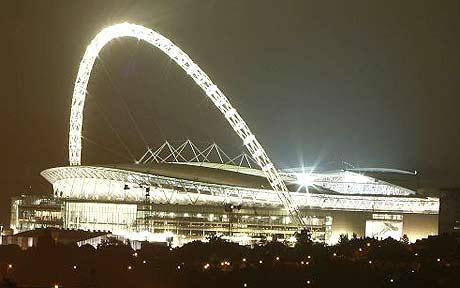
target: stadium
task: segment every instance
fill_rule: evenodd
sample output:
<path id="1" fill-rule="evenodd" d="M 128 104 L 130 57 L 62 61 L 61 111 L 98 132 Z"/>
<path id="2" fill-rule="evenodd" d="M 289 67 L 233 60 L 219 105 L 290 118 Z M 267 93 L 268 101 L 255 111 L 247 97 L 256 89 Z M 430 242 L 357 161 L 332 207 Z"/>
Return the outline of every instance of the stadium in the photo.
<path id="1" fill-rule="evenodd" d="M 230 159 L 215 143 L 201 150 L 192 142 L 188 140 L 176 147 L 167 142 L 154 151 L 150 149 L 137 164 L 102 165 L 98 166 L 70 166 L 47 169 L 40 174 L 53 185 L 54 198 L 17 198 L 13 203 L 12 227 L 17 231 L 49 226 L 96 231 L 109 231 L 133 240 L 144 240 L 166 242 L 178 245 L 194 240 L 204 240 L 211 235 L 221 235 L 225 238 L 245 244 L 249 244 L 265 239 L 293 240 L 293 235 L 298 229 L 298 225 L 282 204 L 277 195 L 271 188 L 262 171 L 254 168 L 254 164 L 246 153 Z M 415 179 L 413 173 L 403 171 L 383 169 L 354 169 L 305 174 L 292 169 L 281 173 L 293 199 L 300 209 L 304 221 L 311 231 L 313 240 L 329 243 L 337 243 L 340 234 L 345 234 L 381 238 L 392 237 L 398 239 L 405 233 L 411 241 L 437 233 L 438 199 L 418 195 L 416 191 L 394 184 L 398 182 L 408 184 L 407 179 Z"/>
<path id="2" fill-rule="evenodd" d="M 123 23 L 104 28 L 90 43 L 80 64 L 72 101 L 69 136 L 69 166 L 47 169 L 40 174 L 53 186 L 54 196 L 39 197 L 23 196 L 13 199 L 12 205 L 11 226 L 16 232 L 42 227 L 56 227 L 110 232 L 134 240 L 168 242 L 176 246 L 194 240 L 204 240 L 211 235 L 219 235 L 232 241 L 248 244 L 267 239 L 295 242 L 294 233 L 302 228 L 310 230 L 313 240 L 330 244 L 337 242 L 341 234 L 381 238 L 392 237 L 398 239 L 406 234 L 411 241 L 437 234 L 439 201 L 437 197 L 428 197 L 418 192 L 415 173 L 400 170 L 371 168 L 361 169 L 352 167 L 327 170 L 298 168 L 278 170 L 245 122 L 223 93 L 191 59 L 168 39 L 154 31 L 138 25 Z M 120 37 L 134 37 L 145 41 L 160 49 L 186 72 L 222 114 L 249 153 L 230 158 L 216 143 L 200 148 L 190 140 L 174 145 L 167 142 L 155 149 L 149 148 L 136 163 L 87 166 L 81 164 L 83 112 L 87 86 L 93 65 L 100 51 L 107 42 Z"/>

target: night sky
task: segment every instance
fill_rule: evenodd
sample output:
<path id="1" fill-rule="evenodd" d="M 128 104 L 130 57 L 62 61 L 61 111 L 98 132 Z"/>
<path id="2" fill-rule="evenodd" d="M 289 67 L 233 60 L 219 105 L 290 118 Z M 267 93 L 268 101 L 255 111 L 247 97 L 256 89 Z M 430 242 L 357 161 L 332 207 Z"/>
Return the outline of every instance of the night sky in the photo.
<path id="1" fill-rule="evenodd" d="M 0 223 L 8 222 L 10 196 L 30 193 L 39 194 L 50 193 L 52 187 L 39 176 L 40 171 L 51 167 L 67 165 L 67 136 L 71 97 L 79 63 L 89 42 L 105 26 L 125 21 L 143 25 L 163 34 L 184 50 L 216 83 L 239 111 L 275 163 L 281 167 L 348 162 L 360 167 L 380 167 L 418 170 L 426 185 L 438 187 L 460 186 L 460 125 L 458 120 L 460 81 L 460 1 L 413 0 L 399 1 L 246 1 L 209 1 L 27 1 L 5 0 L 0 5 L 0 78 L 2 103 L 0 107 L 1 154 L 0 193 Z M 141 41 L 127 38 L 113 41 L 102 50 L 89 83 L 84 122 L 83 164 L 129 162 L 143 154 L 147 143 L 154 146 L 166 140 L 178 141 L 188 138 L 198 142 L 216 142 L 231 152 L 241 151 L 242 145 L 219 113 L 181 69 L 158 50 Z"/>

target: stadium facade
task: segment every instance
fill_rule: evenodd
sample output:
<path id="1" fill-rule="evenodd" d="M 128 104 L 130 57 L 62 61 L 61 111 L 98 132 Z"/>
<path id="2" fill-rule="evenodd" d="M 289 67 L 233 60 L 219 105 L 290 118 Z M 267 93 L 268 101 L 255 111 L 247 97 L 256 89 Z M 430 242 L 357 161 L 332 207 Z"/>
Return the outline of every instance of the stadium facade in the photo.
<path id="1" fill-rule="evenodd" d="M 270 237 L 292 242 L 294 232 L 308 227 L 314 240 L 333 244 L 344 233 L 383 238 L 390 236 L 398 239 L 405 233 L 412 240 L 437 233 L 438 198 L 426 197 L 399 178 L 412 177 L 411 172 L 376 169 L 357 169 L 305 172 L 293 169 L 281 172 L 277 169 L 249 127 L 221 90 L 213 83 L 208 75 L 183 51 L 167 38 L 155 31 L 136 24 L 122 23 L 107 27 L 98 33 L 89 44 L 80 63 L 73 93 L 69 127 L 69 166 L 47 169 L 40 174 L 53 185 L 53 197 L 37 197 L 25 196 L 14 199 L 12 203 L 11 227 L 18 232 L 40 227 L 57 227 L 108 231 L 134 239 L 172 242 L 176 245 L 195 239 L 203 239 L 212 234 L 220 234 L 232 240 L 247 243 Z M 206 97 L 223 116 L 233 131 L 241 140 L 249 154 L 230 159 L 216 144 L 200 149 L 189 140 L 175 148 L 167 142 L 156 150 L 149 150 L 134 164 L 81 166 L 83 114 L 87 88 L 92 69 L 101 49 L 109 42 L 122 37 L 130 37 L 147 42 L 160 50 L 181 68 L 202 91 Z M 213 162 L 210 153 L 218 153 Z M 249 165 L 252 160 L 256 166 Z"/>
<path id="2" fill-rule="evenodd" d="M 18 232 L 43 227 L 57 227 L 95 231 L 107 231 L 136 240 L 171 242 L 176 246 L 192 240 L 205 240 L 208 236 L 217 234 L 233 241 L 248 244 L 275 237 L 280 240 L 293 241 L 293 235 L 298 229 L 298 225 L 284 207 L 264 176 L 261 170 L 255 169 L 250 156 L 243 154 L 236 157 L 229 157 L 215 144 L 201 149 L 188 140 L 180 145 L 174 146 L 167 142 L 155 150 L 148 150 L 136 164 L 85 166 L 70 166 L 47 169 L 40 174 L 53 185 L 54 197 L 20 197 L 13 200 L 12 205 L 11 228 Z M 306 173 L 297 169 L 290 169 L 281 173 L 292 197 L 302 212 L 304 222 L 311 229 L 313 240 L 333 244 L 343 233 L 380 238 L 392 237 L 398 239 L 405 233 L 411 241 L 437 234 L 439 199 L 418 194 L 414 186 L 416 176 L 410 172 L 385 169 L 353 169 Z"/>

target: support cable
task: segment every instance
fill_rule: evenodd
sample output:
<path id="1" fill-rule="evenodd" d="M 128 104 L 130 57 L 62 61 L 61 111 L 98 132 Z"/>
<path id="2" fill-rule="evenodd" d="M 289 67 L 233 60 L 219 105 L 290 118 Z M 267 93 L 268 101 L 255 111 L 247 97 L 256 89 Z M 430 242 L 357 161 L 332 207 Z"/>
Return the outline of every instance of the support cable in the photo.
<path id="1" fill-rule="evenodd" d="M 103 61 L 99 57 L 99 60 L 104 71 L 113 89 L 120 100 L 123 108 L 128 115 L 130 120 L 133 125 L 136 132 L 141 139 L 147 149 L 149 146 L 146 140 L 146 139 L 140 129 L 131 112 L 129 108 L 129 107 L 121 94 L 119 89 L 114 82 Z"/>
<path id="2" fill-rule="evenodd" d="M 136 159 L 134 155 L 124 141 L 120 135 L 108 119 L 108 118 L 104 111 L 100 106 L 96 100 L 95 102 L 96 106 L 100 112 L 100 113 L 103 117 L 103 118 L 106 123 L 110 128 L 117 138 L 117 139 L 121 144 L 126 151 L 130 156 L 131 157 L 131 161 L 136 161 Z"/>
<path id="3" fill-rule="evenodd" d="M 96 142 L 96 141 L 89 139 L 88 137 L 82 136 L 82 139 L 89 143 L 99 147 L 100 148 L 107 151 L 112 153 L 117 156 L 125 159 L 130 161 L 133 160 L 129 158 L 124 155 L 119 153 L 112 149 L 108 147 Z"/>
<path id="4" fill-rule="evenodd" d="M 224 94 L 211 80 L 206 74 L 187 54 L 165 37 L 157 32 L 139 25 L 127 23 L 122 23 L 107 27 L 97 34 L 87 48 L 79 68 L 73 94 L 70 119 L 69 140 L 69 165 L 81 165 L 81 136 L 83 117 L 83 111 L 89 78 L 95 61 L 100 51 L 108 42 L 121 37 L 132 37 L 143 40 L 158 48 L 182 68 L 193 81 L 202 89 L 204 93 L 213 103 L 216 108 L 220 111 L 236 134 L 240 137 L 244 145 L 263 172 L 271 186 L 278 196 L 281 203 L 301 228 L 308 228 L 303 218 L 297 203 L 293 201 L 284 181 L 262 146 L 251 131 L 246 123 Z"/>

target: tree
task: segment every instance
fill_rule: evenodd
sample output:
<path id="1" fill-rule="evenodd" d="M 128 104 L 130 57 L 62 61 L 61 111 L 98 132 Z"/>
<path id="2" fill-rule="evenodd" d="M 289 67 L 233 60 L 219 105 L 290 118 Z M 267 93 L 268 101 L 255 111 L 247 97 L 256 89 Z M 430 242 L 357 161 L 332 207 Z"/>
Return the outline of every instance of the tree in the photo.
<path id="1" fill-rule="evenodd" d="M 223 239 L 221 235 L 213 234 L 206 236 L 206 238 L 210 244 L 219 244 L 227 242 L 225 239 Z"/>
<path id="2" fill-rule="evenodd" d="M 340 245 L 344 245 L 348 243 L 349 241 L 349 239 L 348 234 L 340 234 L 339 237 L 338 244 Z"/>
<path id="3" fill-rule="evenodd" d="M 107 247 L 120 246 L 125 246 L 124 242 L 114 237 L 108 237 L 106 238 L 101 240 L 101 241 L 97 246 L 98 249 Z"/>
<path id="4" fill-rule="evenodd" d="M 410 244 L 409 238 L 408 238 L 407 234 L 404 234 L 401 238 L 400 240 L 403 244 L 408 245 Z"/>
<path id="5" fill-rule="evenodd" d="M 304 247 L 308 246 L 312 244 L 311 235 L 311 231 L 308 229 L 303 229 L 299 232 L 297 232 L 295 233 L 296 243 L 295 247 Z"/>

